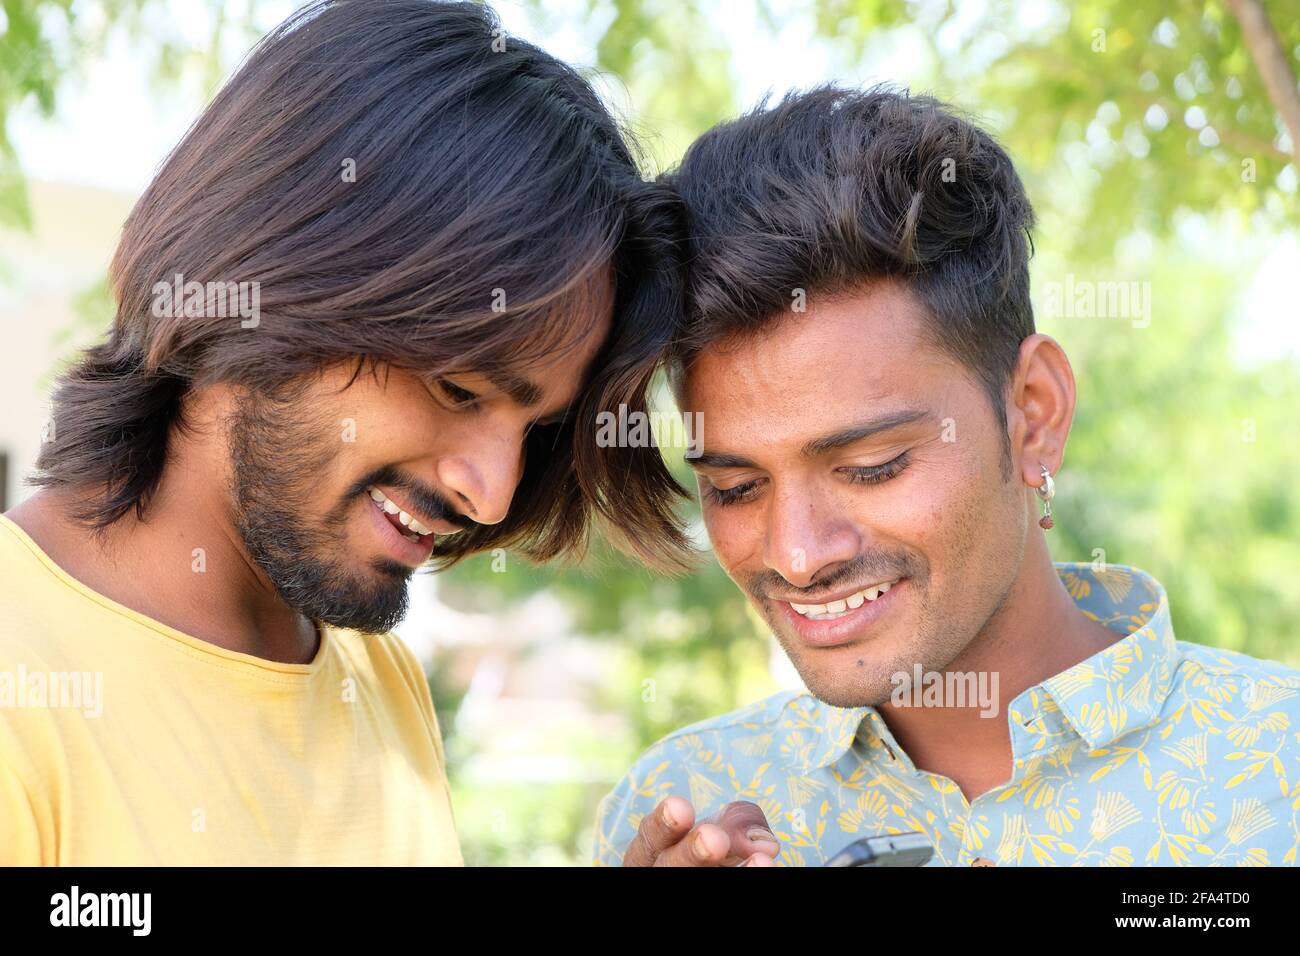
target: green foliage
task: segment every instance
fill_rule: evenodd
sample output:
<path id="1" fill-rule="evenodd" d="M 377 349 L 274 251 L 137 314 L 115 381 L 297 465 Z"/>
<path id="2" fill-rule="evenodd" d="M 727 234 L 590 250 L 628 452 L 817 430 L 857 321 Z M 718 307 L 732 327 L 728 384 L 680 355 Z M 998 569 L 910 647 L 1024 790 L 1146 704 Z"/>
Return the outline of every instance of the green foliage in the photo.
<path id="1" fill-rule="evenodd" d="M 1 7 L 7 22 L 5 31 L 0 36 L 0 226 L 30 228 L 30 214 L 21 166 L 8 136 L 8 123 L 13 110 L 29 99 L 33 100 L 42 116 L 49 117 L 53 113 L 57 81 L 68 68 L 67 62 L 59 59 L 43 27 L 45 18 L 57 18 L 71 22 L 71 0 L 48 0 L 44 2 L 23 2 L 19 0 L 6 0 Z"/>
<path id="2" fill-rule="evenodd" d="M 1294 158 L 1277 145 L 1283 129 L 1245 45 L 1237 21 L 1216 2 L 1135 3 L 1130 0 L 1093 0 L 1070 5 L 1068 17 L 1049 27 L 1015 32 L 1006 29 L 1007 52 L 958 71 L 952 79 L 982 102 L 1007 105 L 1002 135 L 1009 149 L 1029 170 L 1031 197 L 1058 206 L 1064 199 L 1087 213 L 1078 224 L 1072 253 L 1094 259 L 1112 254 L 1115 241 L 1134 228 L 1166 236 L 1182 209 L 1235 219 L 1274 228 L 1297 223 Z M 1285 50 L 1300 49 L 1300 3 L 1268 5 Z M 986 42 L 1002 23 L 1015 23 L 1013 4 L 995 4 L 969 34 Z"/>
<path id="3" fill-rule="evenodd" d="M 588 0 L 588 14 L 612 9 L 613 17 L 596 46 L 597 66 L 623 83 L 636 112 L 630 127 L 645 148 L 655 168 L 663 168 L 680 155 L 699 132 L 736 110 L 733 92 L 734 83 L 726 41 L 697 5 L 671 0 Z M 543 0 L 534 0 L 534 6 L 543 7 Z"/>
<path id="4" fill-rule="evenodd" d="M 992 123 L 1021 169 L 1036 206 L 1068 206 L 1083 212 L 1071 233 L 1071 253 L 1095 260 L 1112 254 L 1115 242 L 1134 229 L 1167 236 L 1177 212 L 1189 210 L 1278 229 L 1300 222 L 1295 201 L 1295 158 L 1281 147 L 1283 128 L 1245 44 L 1237 21 L 1220 4 L 1186 0 L 1173 3 L 1097 0 L 1052 7 L 1046 23 L 1027 23 L 1019 16 L 1025 5 L 1003 1 L 988 4 L 982 18 L 955 23 L 959 6 L 949 3 L 882 4 L 823 0 L 819 5 L 823 21 L 831 10 L 856 28 L 842 36 L 852 56 L 875 29 L 925 22 L 940 90 L 967 109 L 987 108 Z M 1268 11 L 1285 51 L 1300 51 L 1300 3 L 1268 4 Z M 933 38 L 949 28 L 950 48 L 940 49 Z"/>
<path id="5" fill-rule="evenodd" d="M 1116 241 L 1137 227 L 1164 236 L 1180 210 L 1227 216 L 1269 229 L 1299 224 L 1294 158 L 1281 147 L 1283 128 L 1243 40 L 1240 27 L 1221 2 L 1105 0 L 1031 5 L 1004 0 L 975 5 L 942 0 L 816 0 L 812 7 L 818 34 L 842 66 L 858 66 L 904 33 L 923 41 L 930 54 L 916 74 L 933 76 L 933 91 L 971 112 L 997 132 L 1018 163 L 1037 207 L 1064 205 L 1082 212 L 1070 233 L 1071 253 L 1093 259 L 1111 255 Z M 616 0 L 617 15 L 598 46 L 599 65 L 626 79 L 648 125 L 667 122 L 688 139 L 734 111 L 718 86 L 728 78 L 728 62 L 718 45 L 727 39 L 727 21 L 720 15 L 708 20 L 697 4 L 673 4 L 669 11 L 657 0 Z M 1294 72 L 1300 48 L 1300 2 L 1286 0 L 1265 5 Z M 774 29 L 782 20 L 779 5 L 759 0 L 760 20 Z"/>
<path id="6" fill-rule="evenodd" d="M 1285 477 L 1300 470 L 1300 446 L 1292 438 L 1300 402 L 1300 371 L 1294 357 L 1280 357 L 1258 367 L 1242 367 L 1232 359 L 1241 332 L 1234 321 L 1233 299 L 1250 262 L 1248 256 L 1208 258 L 1185 252 L 1134 265 L 1130 275 L 1151 283 L 1152 317 L 1149 326 L 1123 318 L 1060 320 L 1043 324 L 1069 351 L 1078 379 L 1078 407 L 1058 485 L 1057 524 L 1049 536 L 1058 559 L 1133 564 L 1157 576 L 1170 592 L 1176 634 L 1182 639 L 1300 665 L 1293 624 L 1300 612 L 1300 498 Z M 1038 275 L 1052 275 L 1063 263 L 1049 256 Z"/>
<path id="7" fill-rule="evenodd" d="M 245 17 L 231 23 L 224 0 L 203 0 L 213 25 L 209 42 L 199 50 L 157 28 L 160 23 L 171 23 L 174 13 L 170 0 L 89 0 L 77 3 L 72 0 L 3 0 L 0 4 L 4 26 L 0 33 L 0 227 L 31 229 L 31 217 L 23 171 L 10 138 L 10 119 L 19 108 L 32 103 L 42 117 L 54 117 L 60 87 L 78 74 L 79 66 L 103 50 L 112 30 L 118 29 L 147 56 L 158 85 L 169 87 L 194 72 L 201 77 L 201 89 L 208 94 L 215 90 L 224 65 L 223 44 L 232 34 L 246 41 L 253 36 L 251 3 Z"/>

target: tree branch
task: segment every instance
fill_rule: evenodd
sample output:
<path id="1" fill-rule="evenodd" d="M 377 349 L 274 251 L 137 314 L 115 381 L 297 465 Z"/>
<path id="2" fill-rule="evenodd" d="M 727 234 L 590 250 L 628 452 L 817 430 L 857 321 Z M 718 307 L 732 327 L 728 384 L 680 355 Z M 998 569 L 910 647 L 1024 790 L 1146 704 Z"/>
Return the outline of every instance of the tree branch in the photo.
<path id="1" fill-rule="evenodd" d="M 1280 41 L 1268 18 L 1260 0 L 1224 0 L 1227 6 L 1240 23 L 1246 45 L 1260 74 L 1271 102 L 1281 116 L 1290 134 L 1292 154 L 1300 160 L 1300 92 Z"/>

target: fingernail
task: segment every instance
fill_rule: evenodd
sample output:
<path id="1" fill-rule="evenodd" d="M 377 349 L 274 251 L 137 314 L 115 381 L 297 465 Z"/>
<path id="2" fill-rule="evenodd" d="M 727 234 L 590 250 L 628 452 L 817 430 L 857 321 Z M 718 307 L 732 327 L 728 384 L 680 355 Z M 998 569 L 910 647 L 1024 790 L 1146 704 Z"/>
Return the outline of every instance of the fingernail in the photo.
<path id="1" fill-rule="evenodd" d="M 667 804 L 664 804 L 662 811 L 662 818 L 665 824 L 670 828 L 675 829 L 678 825 L 676 820 L 672 815 Z"/>
<path id="2" fill-rule="evenodd" d="M 710 856 L 710 854 L 702 833 L 698 833 L 692 842 L 692 852 L 699 860 L 707 860 Z"/>
<path id="3" fill-rule="evenodd" d="M 772 832 L 764 828 L 755 826 L 749 829 L 746 834 L 747 838 L 752 842 L 762 842 L 770 844 L 774 846 L 779 846 L 777 839 Z"/>

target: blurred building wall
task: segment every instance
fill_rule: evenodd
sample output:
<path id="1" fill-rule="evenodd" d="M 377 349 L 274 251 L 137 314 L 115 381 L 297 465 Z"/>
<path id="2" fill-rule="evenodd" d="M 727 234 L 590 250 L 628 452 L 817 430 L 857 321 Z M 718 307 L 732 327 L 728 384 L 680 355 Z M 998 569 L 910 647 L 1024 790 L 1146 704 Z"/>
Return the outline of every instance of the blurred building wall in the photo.
<path id="1" fill-rule="evenodd" d="M 0 231 L 0 410 L 0 452 L 7 458 L 4 480 L 4 508 L 11 507 L 31 492 L 23 483 L 36 459 L 48 414 L 48 394 L 53 373 L 75 350 L 96 338 L 96 332 L 75 309 L 77 297 L 104 278 L 124 221 L 135 199 L 130 195 L 89 187 L 31 181 L 28 189 L 34 227 L 30 233 L 7 229 Z"/>

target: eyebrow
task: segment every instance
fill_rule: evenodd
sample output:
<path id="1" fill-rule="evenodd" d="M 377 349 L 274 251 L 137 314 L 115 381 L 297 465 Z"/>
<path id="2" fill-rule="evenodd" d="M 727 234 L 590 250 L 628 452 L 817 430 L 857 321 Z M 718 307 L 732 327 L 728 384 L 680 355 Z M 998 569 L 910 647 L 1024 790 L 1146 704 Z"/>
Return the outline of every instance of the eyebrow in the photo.
<path id="1" fill-rule="evenodd" d="M 495 387 L 521 406 L 530 408 L 540 404 L 544 394 L 541 388 L 528 379 L 506 372 L 488 374 L 488 378 Z M 572 402 L 557 410 L 535 420 L 535 424 L 544 427 L 561 423 L 567 419 L 572 410 L 574 402 Z"/>
<path id="2" fill-rule="evenodd" d="M 494 386 L 507 395 L 518 404 L 524 407 L 532 407 L 540 403 L 542 396 L 542 390 L 535 384 L 527 379 L 508 373 L 494 373 L 487 376 Z"/>
<path id="3" fill-rule="evenodd" d="M 807 458 L 813 458 L 830 451 L 845 447 L 878 434 L 920 421 L 932 419 L 931 413 L 923 409 L 907 409 L 872 419 L 827 435 L 809 440 L 801 447 L 801 454 Z M 739 455 L 723 452 L 704 452 L 697 456 L 685 460 L 692 469 L 710 468 L 750 468 L 757 467 L 751 460 Z"/>

